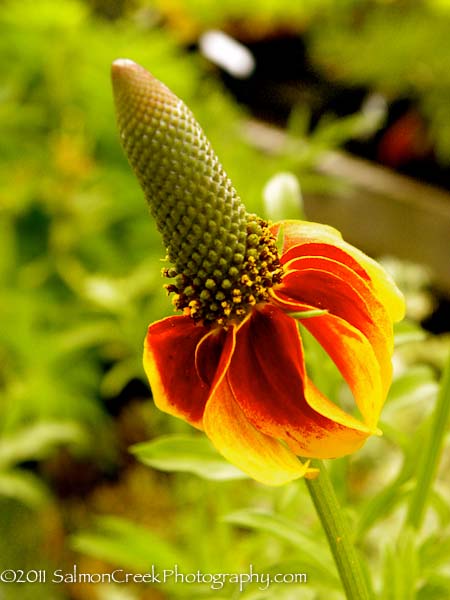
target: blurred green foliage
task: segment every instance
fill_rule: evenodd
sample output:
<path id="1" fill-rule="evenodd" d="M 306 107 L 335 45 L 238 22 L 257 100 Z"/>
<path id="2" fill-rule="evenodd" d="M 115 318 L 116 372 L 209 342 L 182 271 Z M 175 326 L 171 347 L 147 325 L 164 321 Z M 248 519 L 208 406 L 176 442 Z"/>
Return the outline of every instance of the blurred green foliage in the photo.
<path id="1" fill-rule="evenodd" d="M 450 162 L 450 6 L 447 1 L 420 0 L 416 1 L 367 2 L 355 3 L 353 11 L 343 11 L 321 20 L 320 25 L 312 28 L 309 33 L 309 47 L 312 56 L 330 80 L 344 83 L 350 87 L 361 85 L 384 94 L 389 101 L 400 99 L 412 101 L 426 120 L 430 137 L 437 159 L 446 164 Z"/>
<path id="2" fill-rule="evenodd" d="M 139 395 L 151 396 L 142 383 L 141 348 L 147 324 L 172 312 L 160 276 L 165 251 L 146 210 L 140 189 L 123 156 L 116 131 L 109 77 L 110 64 L 116 57 L 129 57 L 149 68 L 191 106 L 251 212 L 263 212 L 262 190 L 272 174 L 292 169 L 301 179 L 303 192 L 331 184 L 311 171 L 321 154 L 351 138 L 377 129 L 379 121 L 361 112 L 344 120 L 323 119 L 309 137 L 309 109 L 300 106 L 293 111 L 284 145 L 275 152 L 261 151 L 258 137 L 244 126 L 245 116 L 205 67 L 201 58 L 178 43 L 186 37 L 177 26 L 188 14 L 197 24 L 190 31 L 235 19 L 264 22 L 266 28 L 287 23 L 301 31 L 311 26 L 317 55 L 349 52 L 347 78 L 404 94 L 416 80 L 405 80 L 399 67 L 403 54 L 390 65 L 367 61 L 367 69 L 361 69 L 362 50 L 348 32 L 357 4 L 369 10 L 380 30 L 393 32 L 395 20 L 378 23 L 382 16 L 404 4 L 408 26 L 423 27 L 411 4 L 320 0 L 301 3 L 284 2 L 103 2 L 4 0 L 0 5 L 0 316 L 0 569 L 71 568 L 75 560 L 87 572 L 106 572 L 113 565 L 142 571 L 148 564 L 175 562 L 208 572 L 245 572 L 250 563 L 259 571 L 308 572 L 308 586 L 272 586 L 265 592 L 250 586 L 240 595 L 234 586 L 221 591 L 175 585 L 165 588 L 126 586 L 45 586 L 41 596 L 56 599 L 203 598 L 213 594 L 215 598 L 342 598 L 338 580 L 312 506 L 301 483 L 270 490 L 244 479 L 183 423 L 160 413 L 148 402 L 140 402 Z M 359 548 L 368 558 L 376 586 L 389 599 L 389 582 L 395 580 L 400 591 L 423 599 L 448 596 L 449 504 L 446 475 L 447 453 L 431 498 L 432 511 L 420 542 L 401 533 L 405 508 L 415 483 L 419 447 L 416 438 L 426 439 L 448 340 L 428 337 L 414 322 L 398 328 L 397 375 L 383 417 L 384 438 L 371 440 L 359 455 L 329 465 L 336 487 L 353 525 Z M 343 383 L 314 340 L 307 339 L 309 368 L 331 396 L 344 405 L 349 400 Z M 36 585 L 0 588 L 0 599 L 36 598 Z M 424 86 L 414 92 L 439 103 L 449 79 L 444 72 L 433 80 L 441 87 L 435 96 Z M 396 554 L 416 567 L 407 588 L 404 572 L 391 565 Z M 424 36 L 420 37 L 422 60 L 432 53 Z M 410 283 L 412 294 L 422 289 L 422 281 Z M 376 26 L 367 24 L 364 30 L 375 37 Z M 432 3 L 445 16 L 446 3 Z M 443 32 L 428 43 L 443 43 Z M 435 118 L 449 107 L 439 106 Z"/>

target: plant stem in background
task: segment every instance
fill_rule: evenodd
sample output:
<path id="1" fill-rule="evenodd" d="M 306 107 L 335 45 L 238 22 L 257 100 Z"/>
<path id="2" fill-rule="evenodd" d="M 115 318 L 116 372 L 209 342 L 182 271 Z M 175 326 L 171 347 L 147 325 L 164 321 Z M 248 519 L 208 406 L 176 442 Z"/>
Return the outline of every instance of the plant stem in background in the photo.
<path id="1" fill-rule="evenodd" d="M 417 530 L 419 529 L 422 523 L 427 505 L 430 491 L 437 471 L 450 416 L 450 353 L 446 365 L 444 369 L 436 405 L 432 416 L 431 425 L 428 438 L 426 441 L 419 465 L 416 485 L 411 496 L 407 518 L 407 523 Z"/>
<path id="2" fill-rule="evenodd" d="M 368 600 L 372 597 L 358 556 L 351 540 L 348 526 L 341 509 L 330 479 L 323 463 L 318 460 L 313 460 L 310 465 L 319 469 L 321 474 L 315 479 L 305 479 L 306 483 L 314 505 L 325 532 L 339 573 L 348 600 Z"/>

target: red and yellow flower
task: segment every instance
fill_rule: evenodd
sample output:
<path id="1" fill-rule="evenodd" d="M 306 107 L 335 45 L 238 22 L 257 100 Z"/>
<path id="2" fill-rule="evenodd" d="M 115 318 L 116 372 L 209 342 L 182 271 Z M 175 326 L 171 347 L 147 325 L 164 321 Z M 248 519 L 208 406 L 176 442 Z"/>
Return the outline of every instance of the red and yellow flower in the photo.
<path id="1" fill-rule="evenodd" d="M 297 458 L 332 458 L 346 455 L 360 448 L 369 435 L 378 433 L 377 422 L 392 378 L 393 323 L 403 317 L 404 300 L 392 280 L 377 263 L 343 240 L 334 228 L 302 221 L 284 221 L 271 226 L 254 215 L 248 214 L 189 109 L 173 94 L 143 68 L 125 59 L 113 64 L 113 80 L 119 127 L 125 151 L 145 192 L 173 265 L 164 274 L 174 280 L 167 287 L 182 315 L 168 317 L 150 325 L 145 342 L 144 363 L 156 406 L 204 431 L 223 456 L 258 481 L 272 486 L 315 473 L 308 461 L 302 462 Z M 298 320 L 329 354 L 353 393 L 356 414 L 347 413 L 318 390 L 307 374 Z"/>

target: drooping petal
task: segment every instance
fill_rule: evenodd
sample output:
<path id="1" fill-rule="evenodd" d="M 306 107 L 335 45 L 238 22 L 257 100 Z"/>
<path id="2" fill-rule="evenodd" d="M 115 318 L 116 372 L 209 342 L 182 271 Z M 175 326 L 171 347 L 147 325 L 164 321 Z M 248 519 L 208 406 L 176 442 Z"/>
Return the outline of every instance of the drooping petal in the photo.
<path id="1" fill-rule="evenodd" d="M 257 430 L 248 420 L 234 398 L 228 381 L 225 376 L 222 381 L 216 388 L 207 403 L 204 414 L 203 424 L 206 433 L 214 445 L 226 459 L 254 479 L 267 485 L 280 485 L 306 475 L 310 476 L 315 474 L 315 470 L 308 467 L 308 463 L 302 464 L 293 452 L 279 441 Z"/>
<path id="2" fill-rule="evenodd" d="M 384 393 L 386 393 L 391 382 L 392 369 L 391 358 L 393 343 L 392 323 L 387 312 L 366 280 L 349 267 L 338 261 L 318 256 L 302 256 L 289 261 L 288 271 L 283 278 L 282 284 L 273 290 L 273 297 L 285 310 L 298 311 L 306 304 L 326 310 L 344 320 L 364 334 L 372 346 L 380 367 Z"/>
<path id="3" fill-rule="evenodd" d="M 300 258 L 307 257 L 320 257 L 332 260 L 346 266 L 365 281 L 370 283 L 370 278 L 366 270 L 351 256 L 339 247 L 317 242 L 306 242 L 303 244 L 292 248 L 282 256 L 281 261 L 287 271 L 295 268 L 295 261 Z"/>
<path id="4" fill-rule="evenodd" d="M 204 408 L 211 389 L 210 381 L 215 377 L 221 354 L 221 346 L 225 341 L 221 334 L 221 330 L 217 330 L 218 338 L 213 337 L 217 334 L 206 327 L 197 324 L 188 316 L 172 316 L 157 322 L 149 326 L 144 346 L 144 368 L 150 383 L 155 403 L 160 410 L 184 419 L 196 427 L 201 428 Z M 211 352 L 202 361 L 202 370 L 199 374 L 195 361 L 197 345 L 205 338 L 209 341 L 204 342 Z"/>
<path id="5" fill-rule="evenodd" d="M 375 261 L 358 249 L 343 240 L 339 232 L 331 227 L 315 223 L 303 221 L 284 221 L 274 225 L 271 230 L 275 235 L 279 234 L 283 239 L 282 254 L 282 262 L 286 263 L 294 258 L 307 254 L 315 254 L 343 262 L 364 278 L 363 271 L 367 274 L 375 295 L 386 308 L 392 321 L 397 321 L 403 319 L 405 308 L 404 299 L 390 275 Z M 310 243 L 316 244 L 314 252 L 302 246 Z"/>
<path id="6" fill-rule="evenodd" d="M 303 352 L 296 322 L 274 306 L 267 304 L 256 309 L 251 316 L 237 330 L 235 347 L 228 370 L 228 378 L 234 398 L 248 421 L 263 434 L 286 442 L 293 452 L 301 456 L 321 458 L 331 458 L 351 453 L 360 447 L 373 430 L 323 397 L 306 378 Z M 316 411 L 317 405 L 322 412 Z"/>
<path id="7" fill-rule="evenodd" d="M 302 323 L 319 342 L 334 362 L 351 389 L 353 396 L 367 426 L 375 432 L 377 421 L 386 396 L 386 388 L 382 380 L 378 362 L 372 347 L 366 337 L 357 329 L 341 318 L 331 314 L 327 314 L 313 319 L 306 320 Z"/>

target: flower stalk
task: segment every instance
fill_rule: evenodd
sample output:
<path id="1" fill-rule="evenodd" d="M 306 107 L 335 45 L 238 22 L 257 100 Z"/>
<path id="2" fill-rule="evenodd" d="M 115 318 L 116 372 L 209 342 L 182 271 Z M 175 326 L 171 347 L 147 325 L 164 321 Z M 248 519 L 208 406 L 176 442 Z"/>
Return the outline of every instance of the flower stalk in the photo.
<path id="1" fill-rule="evenodd" d="M 311 460 L 311 466 L 318 468 L 320 472 L 318 477 L 313 479 L 305 479 L 307 487 L 329 543 L 346 595 L 349 600 L 369 600 L 373 597 L 364 574 L 361 563 L 351 539 L 349 528 L 341 509 L 329 476 L 323 463 L 317 460 Z"/>

